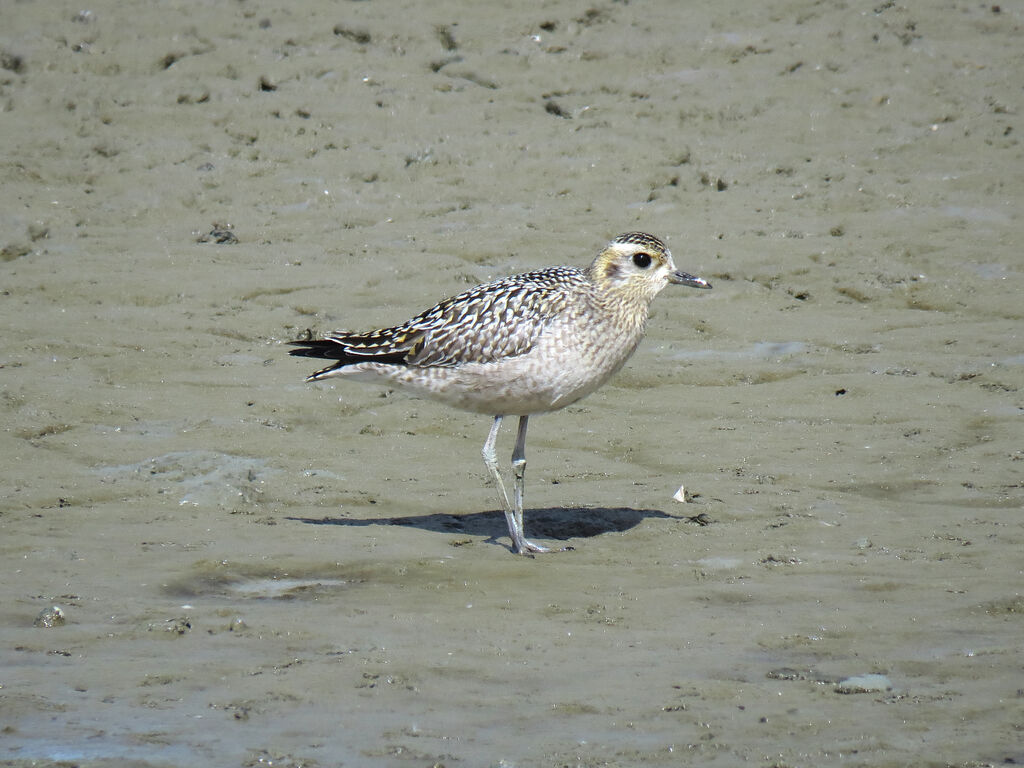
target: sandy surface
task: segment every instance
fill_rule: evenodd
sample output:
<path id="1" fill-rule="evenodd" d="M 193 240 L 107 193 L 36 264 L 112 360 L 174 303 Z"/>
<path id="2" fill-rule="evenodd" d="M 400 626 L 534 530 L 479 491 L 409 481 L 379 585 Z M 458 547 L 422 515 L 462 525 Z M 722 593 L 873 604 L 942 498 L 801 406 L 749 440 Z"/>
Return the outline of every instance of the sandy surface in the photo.
<path id="1" fill-rule="evenodd" d="M 321 2 L 115 3 L 9 2 L 0 13 L 2 165 L 0 620 L 0 764 L 300 766 L 989 765 L 1024 762 L 1024 392 L 1024 156 L 1021 135 L 1024 12 L 1019 3 L 721 3 L 684 11 L 677 2 L 548 2 L 521 10 L 480 3 Z M 305 332 L 392 324 L 476 282 L 552 263 L 586 264 L 609 237 L 638 228 L 666 237 L 679 267 L 711 279 L 714 291 L 665 290 L 642 348 L 614 382 L 577 406 L 530 423 L 527 533 L 574 550 L 533 559 L 514 557 L 479 455 L 489 420 L 359 384 L 304 385 L 310 362 L 288 358 L 281 342 Z M 67 622 L 47 629 L 33 620 L 56 604 Z M 688 506 L 671 501 L 681 483 L 695 498 Z M 509 455 L 514 429 L 507 426 L 498 447 Z M 215 224 L 238 239 L 218 244 Z"/>

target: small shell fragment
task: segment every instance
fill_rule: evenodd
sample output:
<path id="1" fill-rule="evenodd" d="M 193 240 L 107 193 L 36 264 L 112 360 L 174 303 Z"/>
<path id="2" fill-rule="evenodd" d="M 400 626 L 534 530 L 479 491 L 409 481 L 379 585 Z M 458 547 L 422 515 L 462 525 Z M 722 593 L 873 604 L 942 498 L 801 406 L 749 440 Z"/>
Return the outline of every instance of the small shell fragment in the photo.
<path id="1" fill-rule="evenodd" d="M 882 674 L 864 674 L 846 678 L 838 682 L 835 687 L 835 692 L 841 694 L 873 693 L 891 691 L 893 686 L 889 678 Z"/>
<path id="2" fill-rule="evenodd" d="M 65 614 L 59 606 L 54 605 L 44 609 L 40 612 L 33 622 L 33 626 L 43 628 L 50 628 L 62 626 L 66 623 Z"/>
<path id="3" fill-rule="evenodd" d="M 689 499 L 685 490 L 685 486 L 681 485 L 672 498 L 676 501 L 680 503 L 688 503 Z"/>

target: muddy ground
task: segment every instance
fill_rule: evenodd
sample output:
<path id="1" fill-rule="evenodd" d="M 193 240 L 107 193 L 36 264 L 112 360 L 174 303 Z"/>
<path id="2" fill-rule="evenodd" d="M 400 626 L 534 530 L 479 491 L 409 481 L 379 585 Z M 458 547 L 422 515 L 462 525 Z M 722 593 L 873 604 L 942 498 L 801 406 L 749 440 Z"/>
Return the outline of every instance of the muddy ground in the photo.
<path id="1" fill-rule="evenodd" d="M 559 0 L 524 7 L 469 2 L 97 2 L 10 2 L 0 12 L 2 175 L 0 518 L 0 765 L 568 766 L 982 766 L 1024 762 L 1024 446 L 1022 25 L 1021 4 L 579 2 Z M 647 340 L 624 371 L 590 399 L 530 424 L 526 527 L 533 538 L 573 549 L 533 560 L 514 556 L 479 454 L 489 420 L 359 383 L 303 384 L 311 362 L 289 358 L 282 342 L 305 333 L 393 324 L 474 283 L 547 264 L 586 264 L 609 237 L 638 228 L 667 238 L 679 267 L 710 279 L 713 292 L 669 287 L 657 300 Z M 507 425 L 498 449 L 507 458 L 515 429 Z M 671 500 L 684 484 L 691 503 Z"/>

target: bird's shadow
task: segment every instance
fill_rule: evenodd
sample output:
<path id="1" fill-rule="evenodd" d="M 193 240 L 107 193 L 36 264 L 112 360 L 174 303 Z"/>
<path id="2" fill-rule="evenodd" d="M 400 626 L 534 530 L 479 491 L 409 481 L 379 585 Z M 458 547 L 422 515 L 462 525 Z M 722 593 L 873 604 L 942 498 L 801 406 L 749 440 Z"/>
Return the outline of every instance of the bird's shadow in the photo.
<path id="1" fill-rule="evenodd" d="M 524 518 L 527 535 L 532 538 L 566 541 L 572 538 L 588 538 L 610 532 L 621 532 L 631 529 L 647 518 L 657 518 L 683 520 L 687 518 L 667 514 L 661 510 L 620 507 L 610 508 L 576 508 L 552 507 L 525 510 Z M 477 536 L 484 536 L 489 543 L 497 543 L 499 538 L 508 534 L 504 516 L 500 510 L 462 514 L 440 513 L 391 517 L 362 518 L 325 516 L 321 518 L 289 517 L 285 519 L 314 525 L 363 526 L 380 525 L 410 526 L 433 532 Z"/>

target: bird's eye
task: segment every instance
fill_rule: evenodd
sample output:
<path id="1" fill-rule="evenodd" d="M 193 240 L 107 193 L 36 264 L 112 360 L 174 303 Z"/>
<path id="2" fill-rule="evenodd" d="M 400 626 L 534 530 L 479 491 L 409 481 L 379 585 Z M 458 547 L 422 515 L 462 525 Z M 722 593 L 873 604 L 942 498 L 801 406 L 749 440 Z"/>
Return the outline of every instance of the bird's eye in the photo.
<path id="1" fill-rule="evenodd" d="M 647 269 L 650 265 L 652 260 L 650 255 L 645 252 L 639 252 L 633 255 L 633 260 L 635 265 L 642 269 Z"/>

